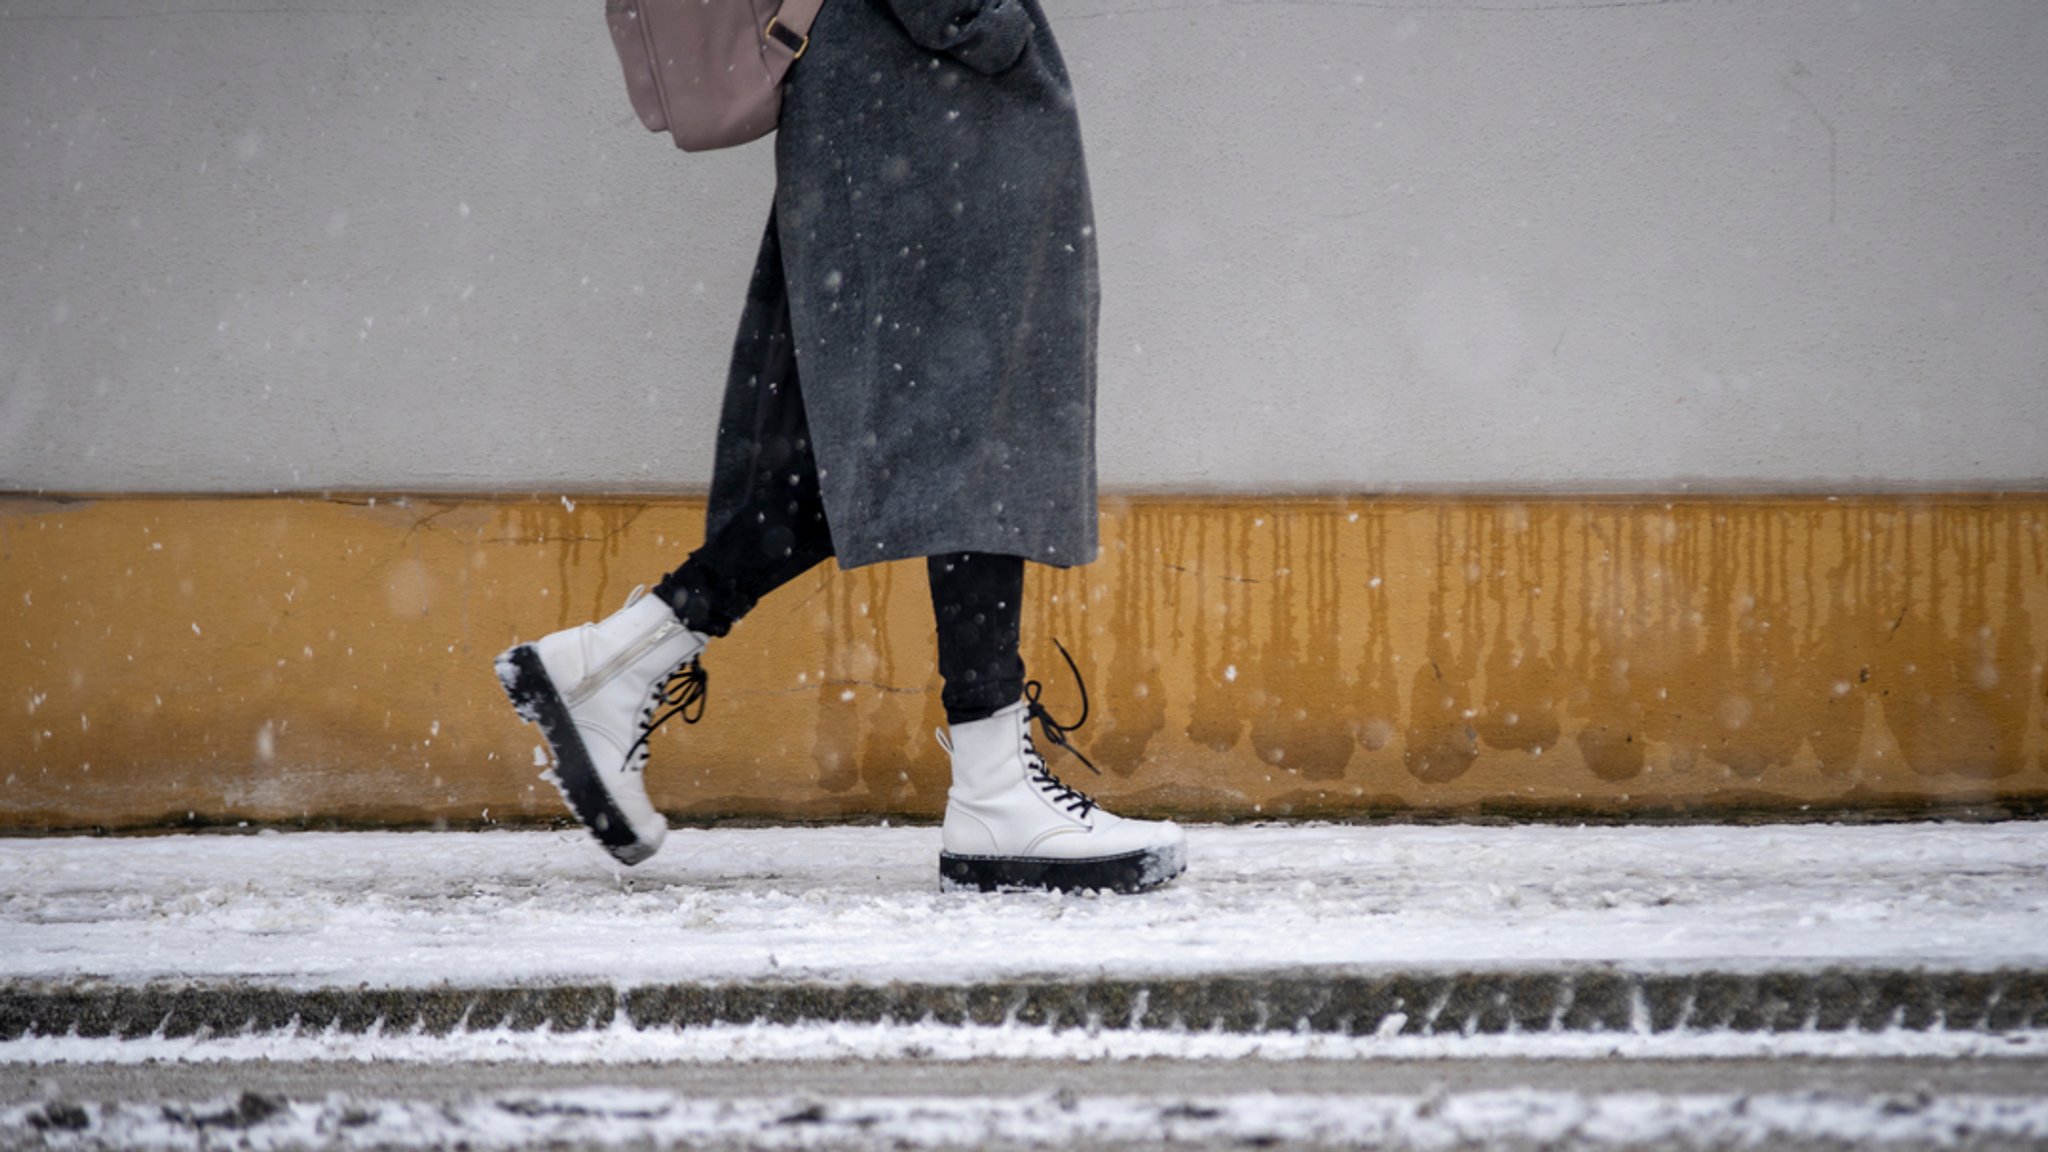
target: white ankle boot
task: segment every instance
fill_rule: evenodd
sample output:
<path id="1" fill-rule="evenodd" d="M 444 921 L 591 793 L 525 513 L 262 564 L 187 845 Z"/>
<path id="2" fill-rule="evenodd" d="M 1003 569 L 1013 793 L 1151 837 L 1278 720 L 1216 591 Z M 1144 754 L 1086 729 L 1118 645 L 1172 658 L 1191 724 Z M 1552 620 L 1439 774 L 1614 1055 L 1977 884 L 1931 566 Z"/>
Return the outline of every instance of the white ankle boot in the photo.
<path id="1" fill-rule="evenodd" d="M 702 708 L 705 676 L 696 661 L 708 638 L 685 627 L 662 598 L 644 595 L 644 587 L 635 587 L 623 608 L 604 620 L 552 633 L 533 643 L 515 646 L 497 657 L 496 671 L 521 718 L 538 725 L 553 754 L 553 768 L 544 776 L 557 785 L 572 810 L 614 857 L 628 865 L 638 864 L 659 849 L 668 827 L 647 796 L 643 773 L 653 729 L 674 714 L 694 723 Z"/>
<path id="2" fill-rule="evenodd" d="M 938 739 L 952 756 L 952 781 L 942 832 L 941 877 L 946 887 L 998 888 L 1094 889 L 1135 892 L 1162 885 L 1185 869 L 1185 834 L 1175 823 L 1120 819 L 1052 775 L 1034 745 L 1028 726 L 1035 715 L 1051 724 L 1033 704 L 1022 700 L 986 719 L 951 726 L 950 738 L 942 731 Z"/>

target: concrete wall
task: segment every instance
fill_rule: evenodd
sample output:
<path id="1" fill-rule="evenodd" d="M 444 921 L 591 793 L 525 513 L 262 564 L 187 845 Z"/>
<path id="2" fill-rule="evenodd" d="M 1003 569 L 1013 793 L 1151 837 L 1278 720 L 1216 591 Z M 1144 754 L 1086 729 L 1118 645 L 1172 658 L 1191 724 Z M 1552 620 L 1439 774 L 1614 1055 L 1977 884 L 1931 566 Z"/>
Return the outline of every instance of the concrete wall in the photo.
<path id="1" fill-rule="evenodd" d="M 2035 487 L 2048 476 L 2048 7 L 2037 0 L 1605 2 L 1174 3 L 1169 0 L 1052 0 L 1077 82 L 1097 189 L 1105 278 L 1103 476 L 1112 485 L 1180 488 Z M 773 171 L 766 147 L 688 158 L 639 130 L 626 105 L 594 1 L 472 0 L 368 5 L 361 0 L 0 0 L 0 489 L 250 491 L 280 489 L 690 489 L 708 479 L 708 422 Z"/>

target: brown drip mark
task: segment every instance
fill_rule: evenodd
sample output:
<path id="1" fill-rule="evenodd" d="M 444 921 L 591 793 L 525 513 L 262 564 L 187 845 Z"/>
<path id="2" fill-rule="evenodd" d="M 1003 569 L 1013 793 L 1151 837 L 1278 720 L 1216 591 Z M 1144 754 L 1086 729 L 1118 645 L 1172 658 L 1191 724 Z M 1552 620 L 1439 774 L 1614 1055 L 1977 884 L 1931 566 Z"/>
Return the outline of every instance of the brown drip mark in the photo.
<path id="1" fill-rule="evenodd" d="M 1549 573 L 1543 552 L 1550 509 L 1516 505 L 1484 521 L 1491 534 L 1485 577 L 1493 616 L 1492 636 L 1484 667 L 1485 692 L 1475 724 L 1480 739 L 1490 748 L 1539 755 L 1558 744 L 1562 728 L 1560 712 L 1564 686 L 1550 653 L 1557 641 L 1546 647 L 1538 637 L 1537 620 L 1543 601 L 1542 581 Z M 1519 606 L 1520 626 L 1510 635 L 1510 620 Z M 1551 601 L 1562 604 L 1561 588 L 1550 589 Z M 1513 536 L 1513 564 L 1508 561 L 1507 537 Z M 1511 597 L 1510 583 L 1518 585 Z"/>
<path id="2" fill-rule="evenodd" d="M 1703 753 L 1721 740 L 1730 700 L 1736 700 L 1729 647 L 1738 574 L 1737 558 L 1729 548 L 1730 533 L 1722 530 L 1736 510 L 1716 509 L 1712 523 L 1683 526 L 1667 519 L 1659 536 L 1660 571 L 1670 569 L 1671 577 L 1661 582 L 1654 615 L 1646 593 L 1645 540 L 1638 539 L 1628 565 L 1637 597 L 1630 610 L 1637 620 L 1624 628 L 1619 644 L 1633 710 L 1643 718 L 1638 728 L 1646 738 L 1667 746 L 1673 771 L 1696 771 Z"/>
<path id="3" fill-rule="evenodd" d="M 2027 767 L 2027 715 L 2039 697 L 2033 621 L 2024 599 L 2020 514 L 2007 510 L 1936 508 L 1924 517 L 1928 539 L 1924 569 L 1915 565 L 1917 529 L 1908 524 L 1904 569 L 1908 607 L 1897 628 L 1916 657 L 1894 665 L 1880 694 L 1885 717 L 1907 763 L 1919 774 L 1946 772 L 1986 779 L 2003 779 Z M 1999 612 L 1993 613 L 1992 573 L 2002 576 Z M 2001 525 L 2006 539 L 2000 564 L 1996 539 Z M 1924 579 L 1926 596 L 1914 597 L 1910 589 Z"/>
<path id="4" fill-rule="evenodd" d="M 1370 509 L 1359 518 L 1363 531 L 1365 555 L 1362 580 L 1365 587 L 1366 614 L 1363 621 L 1366 637 L 1351 699 L 1350 719 L 1354 737 L 1368 752 L 1380 752 L 1392 744 L 1399 733 L 1403 716 L 1394 645 L 1394 615 L 1389 601 L 1394 555 L 1388 547 L 1388 523 L 1392 516 Z"/>
<path id="5" fill-rule="evenodd" d="M 633 522 L 647 510 L 647 505 L 588 501 L 571 505 L 535 499 L 514 506 L 517 523 L 513 542 L 551 546 L 557 566 L 553 587 L 557 603 L 555 629 L 605 617 L 623 604 L 623 593 L 614 593 L 611 587 L 611 560 L 621 553 Z M 583 577 L 586 544 L 598 545 L 592 552 L 596 574 L 594 584 Z M 587 589 L 592 597 L 586 601 L 574 593 Z M 658 571 L 642 582 L 651 584 L 661 577 Z M 680 553 L 669 562 L 671 567 L 686 558 Z"/>
<path id="6" fill-rule="evenodd" d="M 1628 608 L 1623 601 L 1617 556 L 1622 515 L 1611 510 L 1596 509 L 1583 514 L 1579 535 L 1580 642 L 1573 666 L 1572 709 L 1585 721 L 1574 739 L 1589 771 L 1604 781 L 1624 781 L 1641 774 L 1645 761 L 1644 709 L 1629 689 L 1629 658 L 1623 644 L 1628 634 L 1621 621 Z M 1604 511 L 1608 523 L 1604 528 L 1598 523 Z"/>
<path id="7" fill-rule="evenodd" d="M 867 611 L 848 619 L 844 627 L 855 630 L 872 645 L 872 670 L 863 682 L 851 686 L 860 705 L 863 722 L 857 756 L 859 770 L 870 797 L 884 808 L 900 808 L 911 786 L 905 761 L 909 722 L 901 702 L 882 685 L 895 682 L 898 670 L 888 625 L 896 565 L 880 564 L 851 573 L 837 573 L 835 579 L 854 587 Z"/>
<path id="8" fill-rule="evenodd" d="M 1738 578 L 1751 592 L 1736 597 L 1732 609 L 1732 654 L 1716 717 L 1722 729 L 1720 744 L 1703 750 L 1708 757 L 1745 779 L 1760 779 L 1774 769 L 1789 767 L 1798 753 L 1803 736 L 1788 689 L 1795 684 L 1800 665 L 1798 620 L 1807 613 L 1790 598 L 1788 512 L 1770 508 L 1741 508 L 1734 515 L 1741 567 Z"/>
<path id="9" fill-rule="evenodd" d="M 1252 687 L 1259 705 L 1251 728 L 1252 746 L 1263 761 L 1314 781 L 1341 779 L 1355 750 L 1350 719 L 1332 704 L 1345 697 L 1340 646 L 1341 613 L 1337 513 L 1327 508 L 1275 515 L 1272 579 L 1262 590 L 1269 600 L 1270 633 L 1259 651 L 1258 678 Z M 1297 534 L 1306 542 L 1299 556 L 1295 548 Z"/>
<path id="10" fill-rule="evenodd" d="M 823 675 L 818 684 L 811 754 L 819 789 L 842 796 L 863 785 L 869 811 L 930 810 L 942 800 L 949 778 L 949 762 L 931 732 L 944 723 L 943 704 L 928 683 L 932 662 L 927 652 L 900 664 L 895 657 L 894 626 L 900 622 L 917 631 L 924 651 L 931 647 L 931 615 L 924 596 L 926 585 L 922 564 L 914 566 L 916 603 L 896 604 L 897 577 L 912 570 L 902 564 L 882 564 L 852 572 L 824 570 Z M 927 673 L 921 685 L 906 686 L 921 667 Z M 918 720 L 912 721 L 910 697 L 917 697 Z"/>
<path id="11" fill-rule="evenodd" d="M 1751 781 L 1793 763 L 1802 739 L 1800 623 L 1805 617 L 1789 582 L 1792 511 L 1752 506 L 1673 508 L 1655 516 L 1614 516 L 1586 537 L 1582 568 L 1604 560 L 1607 575 L 1584 605 L 1591 626 L 1576 678 L 1585 694 L 1585 726 L 1577 739 L 1589 769 L 1601 779 L 1628 780 L 1649 768 L 1647 743 L 1661 747 L 1672 771 L 1685 773 L 1709 764 Z"/>
<path id="12" fill-rule="evenodd" d="M 1256 510 L 1230 507 L 1216 514 L 1197 517 L 1194 569 L 1200 604 L 1197 612 L 1194 643 L 1194 685 L 1186 736 L 1196 744 L 1217 753 L 1229 752 L 1241 740 L 1248 721 L 1242 710 L 1243 690 L 1235 683 L 1241 672 L 1252 667 L 1252 596 L 1255 585 L 1250 559 L 1250 538 Z M 1217 541 L 1213 555 L 1210 546 L 1212 533 Z"/>
<path id="13" fill-rule="evenodd" d="M 1128 778 L 1142 765 L 1147 746 L 1165 726 L 1166 693 L 1159 642 L 1159 620 L 1165 615 L 1178 633 L 1178 572 L 1168 568 L 1167 541 L 1176 526 L 1162 509 L 1129 509 L 1119 519 L 1120 531 L 1101 562 L 1113 566 L 1111 585 L 1123 591 L 1110 601 L 1110 626 L 1104 640 L 1113 646 L 1105 683 L 1089 682 L 1092 697 L 1105 707 L 1091 716 L 1085 739 L 1091 759 L 1104 771 Z M 1054 666 L 1064 671 L 1064 661 Z"/>
<path id="14" fill-rule="evenodd" d="M 929 606 L 928 584 L 922 564 L 880 564 L 852 573 L 839 573 L 839 578 L 865 583 L 872 608 L 867 619 L 875 640 L 875 683 L 859 693 L 869 704 L 860 755 L 861 771 L 872 795 L 890 806 L 931 810 L 942 801 L 949 779 L 950 766 L 925 721 L 931 719 L 932 700 L 921 702 L 919 722 L 913 726 L 905 698 L 910 692 L 890 686 L 910 681 L 912 670 L 928 670 L 934 666 L 933 648 L 935 631 Z M 900 616 L 912 622 L 919 640 L 911 650 L 917 655 L 907 663 L 897 663 L 892 625 Z M 900 575 L 916 603 L 896 604 L 896 586 Z"/>
<path id="15" fill-rule="evenodd" d="M 840 794 L 852 791 L 862 779 L 855 751 L 861 747 L 861 716 L 864 706 L 858 686 L 872 676 L 872 665 L 858 658 L 872 655 L 871 649 L 857 645 L 851 634 L 858 621 L 856 581 L 842 572 L 827 576 L 824 594 L 830 606 L 822 633 L 824 640 L 823 663 L 816 696 L 817 705 L 812 754 L 817 770 L 817 785 L 829 793 Z"/>
<path id="16" fill-rule="evenodd" d="M 1805 736 L 1822 774 L 1840 778 L 1854 771 L 1863 745 L 1866 716 L 1871 702 L 1868 687 L 1878 655 L 1879 636 L 1869 624 L 1881 616 L 1881 606 L 1872 602 L 1871 564 L 1851 567 L 1858 539 L 1874 539 L 1875 516 L 1868 508 L 1850 508 L 1836 517 L 1833 564 L 1823 570 L 1822 546 L 1828 540 L 1823 513 L 1813 509 L 1805 513 L 1807 548 L 1802 565 L 1802 594 L 1809 609 L 1802 629 L 1798 670 L 1792 680 L 1806 706 L 1801 711 L 1808 719 Z"/>
<path id="17" fill-rule="evenodd" d="M 1479 755 L 1478 731 L 1473 721 L 1477 713 L 1470 681 L 1477 667 L 1484 634 L 1477 631 L 1480 583 L 1475 561 L 1469 558 L 1467 543 L 1473 538 L 1474 511 L 1462 509 L 1463 531 L 1453 530 L 1453 507 L 1446 503 L 1436 508 L 1435 559 L 1428 611 L 1424 658 L 1412 678 L 1403 763 L 1412 776 L 1427 784 L 1448 784 L 1469 770 Z M 1461 638 L 1454 649 L 1450 638 L 1449 587 L 1455 581 L 1460 591 Z"/>
<path id="18" fill-rule="evenodd" d="M 2038 556 L 2028 573 L 2024 535 L 2035 530 L 2024 510 L 1982 506 L 1940 506 L 1903 512 L 1864 507 L 1715 504 L 1676 507 L 1660 516 L 1588 509 L 1580 526 L 1581 646 L 1573 668 L 1572 710 L 1583 723 L 1574 737 L 1589 770 L 1603 780 L 1626 781 L 1654 766 L 1647 754 L 1655 746 L 1681 774 L 1711 766 L 1741 780 L 1762 781 L 1793 768 L 1805 757 L 1826 777 L 1881 781 L 1887 774 L 1882 740 L 1873 746 L 1866 722 L 1873 699 L 1896 752 L 1916 774 L 2005 779 L 2025 770 L 2030 761 L 2028 716 L 2038 705 L 2037 643 L 2026 589 L 2042 575 Z"/>

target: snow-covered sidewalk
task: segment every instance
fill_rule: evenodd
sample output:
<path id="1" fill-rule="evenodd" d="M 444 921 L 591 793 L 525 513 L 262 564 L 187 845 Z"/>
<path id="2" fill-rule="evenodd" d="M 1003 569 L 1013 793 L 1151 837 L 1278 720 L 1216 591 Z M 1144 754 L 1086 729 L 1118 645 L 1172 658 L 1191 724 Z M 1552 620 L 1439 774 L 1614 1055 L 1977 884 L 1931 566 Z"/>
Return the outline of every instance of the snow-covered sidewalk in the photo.
<path id="1" fill-rule="evenodd" d="M 1173 1057 L 1909 1055 L 2039 1057 L 2048 1044 L 2048 824 L 1843 827 L 1204 827 L 1191 831 L 1191 871 L 1170 888 L 1135 898 L 941 892 L 933 828 L 836 828 L 681 831 L 650 864 L 621 871 L 579 832 L 282 834 L 0 841 L 0 1061 L 512 1059 L 541 1061 Z"/>
<path id="2" fill-rule="evenodd" d="M 369 832 L 0 840 L 0 980 L 253 980 L 286 986 L 407 986 L 596 980 L 621 984 L 762 978 L 869 981 L 1212 974 L 1337 965 L 1387 970 L 1599 963 L 1663 970 L 1750 970 L 1798 965 L 1931 965 L 1952 970 L 2048 967 L 2048 824 L 1895 824 L 1891 826 L 1588 828 L 1445 826 L 1244 826 L 1192 829 L 1188 875 L 1159 893 L 1124 898 L 939 892 L 933 828 L 774 828 L 676 831 L 667 850 L 636 870 L 615 868 L 581 832 Z"/>
<path id="3" fill-rule="evenodd" d="M 679 831 L 662 854 L 634 870 L 619 870 L 580 832 L 274 834 L 0 840 L 0 981 L 244 979 L 287 987 L 600 981 L 617 985 L 751 979 L 946 982 L 1022 977 L 1177 976 L 1330 966 L 1399 969 L 1604 963 L 1676 971 L 1864 965 L 1979 970 L 2048 966 L 2048 824 L 1702 827 L 1251 826 L 1193 828 L 1189 874 L 1162 892 L 1127 898 L 940 892 L 934 828 L 809 828 Z"/>
<path id="4" fill-rule="evenodd" d="M 290 986 L 595 981 L 623 984 L 759 978 L 936 982 L 1029 976 L 1171 976 L 1336 965 L 1370 968 L 1620 962 L 1635 968 L 1782 968 L 1786 965 L 1925 965 L 1976 970 L 2048 966 L 2048 824 L 1895 824 L 1891 826 L 1588 828 L 1437 826 L 1246 826 L 1192 829 L 1188 875 L 1163 892 L 1125 898 L 939 892 L 933 828 L 769 828 L 678 832 L 665 852 L 636 869 L 615 868 L 581 832 L 373 832 L 0 840 L 0 980 L 240 978 Z"/>

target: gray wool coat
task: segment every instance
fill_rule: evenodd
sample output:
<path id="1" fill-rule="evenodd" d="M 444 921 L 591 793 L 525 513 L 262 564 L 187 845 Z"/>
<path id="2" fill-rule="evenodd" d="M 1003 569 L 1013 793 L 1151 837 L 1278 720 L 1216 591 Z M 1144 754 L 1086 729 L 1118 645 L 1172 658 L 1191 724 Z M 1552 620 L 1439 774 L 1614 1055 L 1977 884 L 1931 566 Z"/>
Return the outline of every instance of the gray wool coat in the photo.
<path id="1" fill-rule="evenodd" d="M 831 534 L 842 567 L 957 551 L 1012 554 L 1059 567 L 1087 563 L 1097 551 L 1094 433 L 1098 283 L 1092 211 L 1077 114 L 1067 73 L 1038 0 L 825 0 L 807 51 L 789 72 L 776 141 L 777 190 L 739 331 L 722 412 L 708 527 L 714 533 L 747 498 L 757 472 L 785 452 L 774 431 L 791 427 L 787 389 L 776 386 L 792 347 Z"/>

